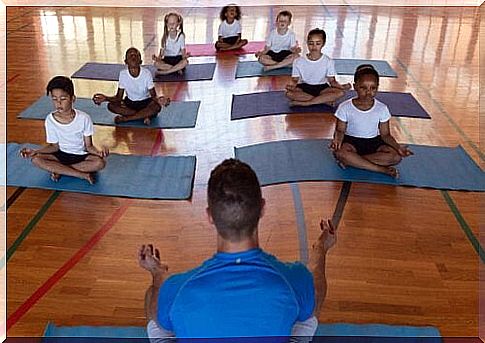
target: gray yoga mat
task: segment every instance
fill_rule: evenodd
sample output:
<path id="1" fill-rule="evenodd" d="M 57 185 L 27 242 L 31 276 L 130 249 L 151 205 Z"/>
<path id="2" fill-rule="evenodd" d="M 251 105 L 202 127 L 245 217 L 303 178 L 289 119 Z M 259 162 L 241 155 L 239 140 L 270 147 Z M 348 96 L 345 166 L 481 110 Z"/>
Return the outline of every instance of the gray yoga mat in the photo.
<path id="1" fill-rule="evenodd" d="M 154 81 L 159 82 L 186 81 L 191 81 L 212 80 L 214 74 L 216 63 L 205 63 L 201 64 L 189 64 L 187 66 L 182 74 L 175 73 L 167 75 L 155 76 L 156 68 L 152 65 L 144 65 L 145 68 L 149 69 L 152 74 Z M 85 64 L 70 77 L 75 78 L 97 80 L 118 81 L 120 71 L 126 68 L 126 64 L 103 63 L 89 62 Z"/>
<path id="2" fill-rule="evenodd" d="M 297 106 L 290 107 L 288 98 L 285 95 L 285 91 L 271 91 L 267 92 L 263 92 L 237 95 L 233 95 L 231 114 L 231 120 L 235 120 L 270 115 L 300 113 L 313 113 L 317 112 L 328 113 L 334 113 L 338 105 L 342 102 L 356 96 L 356 91 L 350 91 L 346 92 L 345 96 L 338 100 L 335 107 L 327 105 Z M 430 119 L 429 115 L 426 111 L 410 93 L 386 92 L 378 92 L 376 98 L 387 105 L 392 115 L 399 117 L 406 117 Z"/>
<path id="3" fill-rule="evenodd" d="M 381 60 L 350 59 L 349 59 L 334 59 L 336 71 L 338 75 L 354 75 L 356 68 L 362 64 L 372 64 L 381 77 L 397 77 L 397 73 L 392 68 L 387 61 Z M 236 78 L 240 78 L 262 76 L 270 76 L 291 75 L 292 71 L 292 67 L 290 66 L 265 72 L 262 65 L 257 61 L 239 61 L 237 65 Z"/>
<path id="4" fill-rule="evenodd" d="M 97 174 L 97 182 L 91 186 L 87 181 L 63 175 L 58 182 L 52 181 L 48 172 L 42 170 L 34 166 L 29 159 L 25 159 L 19 156 L 20 149 L 25 146 L 35 147 L 37 146 L 27 144 L 7 143 L 7 185 L 21 187 L 46 189 L 93 194 L 98 195 L 150 199 L 167 199 L 178 200 L 187 199 L 191 197 L 196 164 L 196 156 L 143 156 L 111 154 L 107 157 L 106 167 Z"/>
<path id="5" fill-rule="evenodd" d="M 118 124 L 113 123 L 116 115 L 108 110 L 106 102 L 98 106 L 91 99 L 85 98 L 76 98 L 74 105 L 75 108 L 83 111 L 90 115 L 94 124 L 114 126 L 146 128 L 191 128 L 195 127 L 200 103 L 200 101 L 195 101 L 171 102 L 169 106 L 162 108 L 157 117 L 152 119 L 149 126 L 145 125 L 142 120 Z M 25 119 L 35 119 L 44 120 L 49 113 L 53 111 L 52 100 L 47 96 L 43 96 L 25 110 L 18 115 L 18 118 Z"/>
<path id="6" fill-rule="evenodd" d="M 235 157 L 249 164 L 255 171 L 262 185 L 304 181 L 344 181 L 361 182 L 448 190 L 485 191 L 485 174 L 470 157 L 461 146 L 453 148 L 417 145 L 409 145 L 414 155 L 403 159 L 397 167 L 400 173 L 400 178 L 396 179 L 384 174 L 349 167 L 342 169 L 338 166 L 329 148 L 330 140 L 312 139 L 308 140 L 293 140 L 277 141 L 242 147 L 235 148 Z"/>

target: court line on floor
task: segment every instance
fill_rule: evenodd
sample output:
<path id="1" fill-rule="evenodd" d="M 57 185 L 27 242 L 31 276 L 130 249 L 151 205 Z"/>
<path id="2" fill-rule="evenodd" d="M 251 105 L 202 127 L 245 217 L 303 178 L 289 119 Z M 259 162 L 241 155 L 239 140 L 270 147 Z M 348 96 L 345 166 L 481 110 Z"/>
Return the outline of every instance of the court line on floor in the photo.
<path id="1" fill-rule="evenodd" d="M 292 193 L 297 225 L 297 231 L 298 235 L 299 247 L 300 260 L 303 264 L 307 265 L 309 258 L 308 244 L 307 233 L 304 211 L 301 197 L 301 193 L 299 188 L 298 183 L 294 182 L 290 184 Z"/>
<path id="2" fill-rule="evenodd" d="M 6 208 L 8 211 L 8 209 L 20 196 L 26 189 L 26 187 L 18 187 L 15 191 L 7 200 L 6 204 Z"/>
<path id="3" fill-rule="evenodd" d="M 27 225 L 20 234 L 12 245 L 7 249 L 6 259 L 7 263 L 17 249 L 42 218 L 61 193 L 60 191 L 54 191 L 47 200 L 37 213 Z"/>
<path id="4" fill-rule="evenodd" d="M 119 220 L 127 210 L 132 201 L 131 199 L 124 202 L 121 207 L 116 210 L 109 219 L 90 239 L 87 243 L 83 246 L 62 266 L 43 284 L 11 315 L 7 319 L 7 331 L 21 319 L 45 294 L 60 280 L 90 251 Z"/>

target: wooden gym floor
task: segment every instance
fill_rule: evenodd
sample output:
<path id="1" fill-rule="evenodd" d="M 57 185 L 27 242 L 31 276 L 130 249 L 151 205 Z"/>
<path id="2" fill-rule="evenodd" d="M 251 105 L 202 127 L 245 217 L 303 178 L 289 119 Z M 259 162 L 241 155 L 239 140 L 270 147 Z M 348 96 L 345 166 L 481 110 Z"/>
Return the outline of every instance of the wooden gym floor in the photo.
<path id="1" fill-rule="evenodd" d="M 138 267 L 136 259 L 137 246 L 151 241 L 159 247 L 172 272 L 179 272 L 196 266 L 215 251 L 215 233 L 205 218 L 206 184 L 211 169 L 224 159 L 233 156 L 233 147 L 275 140 L 305 138 L 331 138 L 334 125 L 332 116 L 321 114 L 277 116 L 230 122 L 231 94 L 284 88 L 286 77 L 233 79 L 237 56 L 195 58 L 199 61 L 218 61 L 213 81 L 156 84 L 157 91 L 178 100 L 202 100 L 196 128 L 179 130 L 132 129 L 96 126 L 95 145 L 108 145 L 113 153 L 146 155 L 195 154 L 198 160 L 193 196 L 190 201 L 156 201 L 105 197 L 43 190 L 7 188 L 7 197 L 18 196 L 8 209 L 7 228 L 8 293 L 7 328 L 9 336 L 40 336 L 48 321 L 61 325 L 144 325 L 143 298 L 150 276 Z M 327 259 L 328 295 L 319 317 L 320 322 L 380 323 L 417 326 L 434 325 L 448 336 L 477 336 L 479 323 L 479 270 L 484 264 L 479 255 L 480 197 L 478 193 L 452 192 L 356 183 L 351 186 L 339 226 L 339 241 Z M 400 142 L 444 146 L 462 145 L 477 163 L 484 165 L 479 143 L 479 7 L 432 7 L 338 6 L 284 6 L 294 14 L 293 29 L 302 45 L 306 31 L 316 26 L 325 28 L 328 38 L 324 52 L 333 57 L 387 59 L 400 76 L 396 79 L 381 78 L 381 90 L 411 92 L 432 116 L 432 120 L 392 118 L 392 132 Z M 125 50 L 131 46 L 139 47 L 146 63 L 157 49 L 161 37 L 163 15 L 172 9 L 183 14 L 187 43 L 208 43 L 214 41 L 219 8 L 7 7 L 7 142 L 44 143 L 43 122 L 16 119 L 16 115 L 43 94 L 47 81 L 55 75 L 70 75 L 87 61 L 122 63 Z M 259 226 L 262 247 L 283 260 L 298 260 L 317 237 L 320 218 L 333 217 L 343 186 L 339 181 L 264 187 L 267 211 Z M 243 7 L 243 36 L 250 40 L 262 41 L 281 6 Z M 117 82 L 75 80 L 76 96 L 89 98 L 96 92 L 115 93 Z M 299 240 L 298 232 L 306 232 L 306 240 Z M 342 82 L 351 81 L 351 77 L 338 77 Z M 301 204 L 303 211 L 294 210 Z"/>

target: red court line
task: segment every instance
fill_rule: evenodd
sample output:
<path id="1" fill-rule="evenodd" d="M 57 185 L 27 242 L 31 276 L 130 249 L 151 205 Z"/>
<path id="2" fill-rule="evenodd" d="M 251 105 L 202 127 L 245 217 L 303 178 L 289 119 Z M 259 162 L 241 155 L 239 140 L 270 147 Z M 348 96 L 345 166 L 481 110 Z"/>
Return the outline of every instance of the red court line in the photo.
<path id="1" fill-rule="evenodd" d="M 159 129 L 154 143 L 151 150 L 151 156 L 156 156 L 158 153 L 160 149 L 161 145 L 163 141 L 163 129 Z M 172 97 L 172 100 L 174 100 L 178 97 L 180 92 L 182 89 L 183 83 L 179 82 Z"/>
<path id="2" fill-rule="evenodd" d="M 132 201 L 127 199 L 120 208 L 115 211 L 111 217 L 91 238 L 86 244 L 82 247 L 60 268 L 41 286 L 9 317 L 7 319 L 7 331 L 26 314 L 54 285 L 70 270 L 85 256 L 118 221 L 126 211 Z"/>
<path id="3" fill-rule="evenodd" d="M 5 82 L 8 83 L 9 83 L 16 79 L 16 78 L 20 76 L 20 74 L 16 74 L 10 78 Z"/>
<path id="4" fill-rule="evenodd" d="M 273 76 L 272 75 L 271 80 L 270 90 L 275 90 L 277 85 L 276 78 L 277 77 Z"/>

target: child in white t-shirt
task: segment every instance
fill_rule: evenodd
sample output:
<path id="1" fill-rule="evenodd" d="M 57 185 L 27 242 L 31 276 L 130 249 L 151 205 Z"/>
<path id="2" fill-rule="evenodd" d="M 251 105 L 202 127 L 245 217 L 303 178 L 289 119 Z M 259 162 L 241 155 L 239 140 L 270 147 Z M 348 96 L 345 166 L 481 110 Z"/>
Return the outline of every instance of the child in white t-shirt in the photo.
<path id="1" fill-rule="evenodd" d="M 326 35 L 325 31 L 317 28 L 310 31 L 307 37 L 307 44 L 309 52 L 305 55 L 293 60 L 292 81 L 286 88 L 286 94 L 290 101 L 290 105 L 307 106 L 318 104 L 326 104 L 333 105 L 335 101 L 344 95 L 345 90 L 350 89 L 351 85 L 349 84 L 342 85 L 335 80 L 336 75 L 334 61 L 321 52 L 326 42 Z"/>
<path id="2" fill-rule="evenodd" d="M 155 90 L 152 75 L 148 69 L 141 67 L 142 62 L 140 53 L 136 48 L 132 47 L 126 51 L 125 60 L 127 68 L 120 71 L 118 88 L 116 96 L 108 96 L 98 93 L 93 96 L 93 102 L 99 106 L 102 102 L 109 101 L 108 108 L 111 112 L 118 114 L 114 119 L 115 123 L 119 123 L 142 119 L 146 125 L 150 124 L 152 118 L 156 117 L 163 106 L 167 106 L 171 100 L 162 96 L 158 97 Z M 123 100 L 123 95 L 126 90 L 126 96 Z"/>
<path id="3" fill-rule="evenodd" d="M 241 16 L 241 11 L 239 6 L 232 4 L 223 7 L 220 13 L 221 24 L 219 25 L 218 34 L 218 40 L 215 45 L 217 51 L 222 51 L 239 49 L 248 43 L 247 39 L 241 39 L 241 31 L 242 31 L 240 22 Z"/>
<path id="4" fill-rule="evenodd" d="M 301 50 L 298 46 L 294 32 L 288 28 L 291 23 L 292 15 L 290 11 L 282 11 L 278 13 L 276 20 L 276 29 L 272 30 L 267 38 L 265 47 L 263 50 L 256 53 L 259 62 L 264 65 L 264 70 L 267 71 L 274 69 L 282 68 L 292 64 L 295 59 L 299 57 Z"/>
<path id="5" fill-rule="evenodd" d="M 402 158 L 413 154 L 408 147 L 398 144 L 391 134 L 389 121 L 391 117 L 388 107 L 375 98 L 379 82 L 379 75 L 371 65 L 362 65 L 357 68 L 354 78 L 354 88 L 357 93 L 357 97 L 346 101 L 340 104 L 335 114 L 337 122 L 333 140 L 330 146 L 334 153 L 337 160 L 342 167 L 349 166 L 384 173 L 396 178 L 400 176 L 398 170 L 393 166 L 398 164 Z"/>
<path id="6" fill-rule="evenodd" d="M 50 80 L 47 86 L 47 95 L 51 96 L 55 110 L 48 115 L 45 120 L 46 140 L 48 144 L 38 149 L 24 148 L 20 150 L 20 155 L 25 158 L 31 158 L 34 165 L 50 172 L 52 180 L 57 182 L 62 174 L 87 180 L 91 184 L 95 184 L 95 173 L 105 167 L 105 158 L 109 153 L 107 148 L 98 149 L 92 144 L 93 126 L 91 118 L 84 112 L 72 108 L 75 99 L 73 82 L 65 76 L 57 76 Z"/>
<path id="7" fill-rule="evenodd" d="M 156 75 L 164 75 L 176 72 L 182 73 L 188 62 L 188 55 L 185 46 L 185 35 L 183 31 L 183 20 L 182 16 L 176 13 L 168 13 L 164 18 L 164 30 L 159 55 L 153 55 L 152 58 L 157 69 Z"/>

